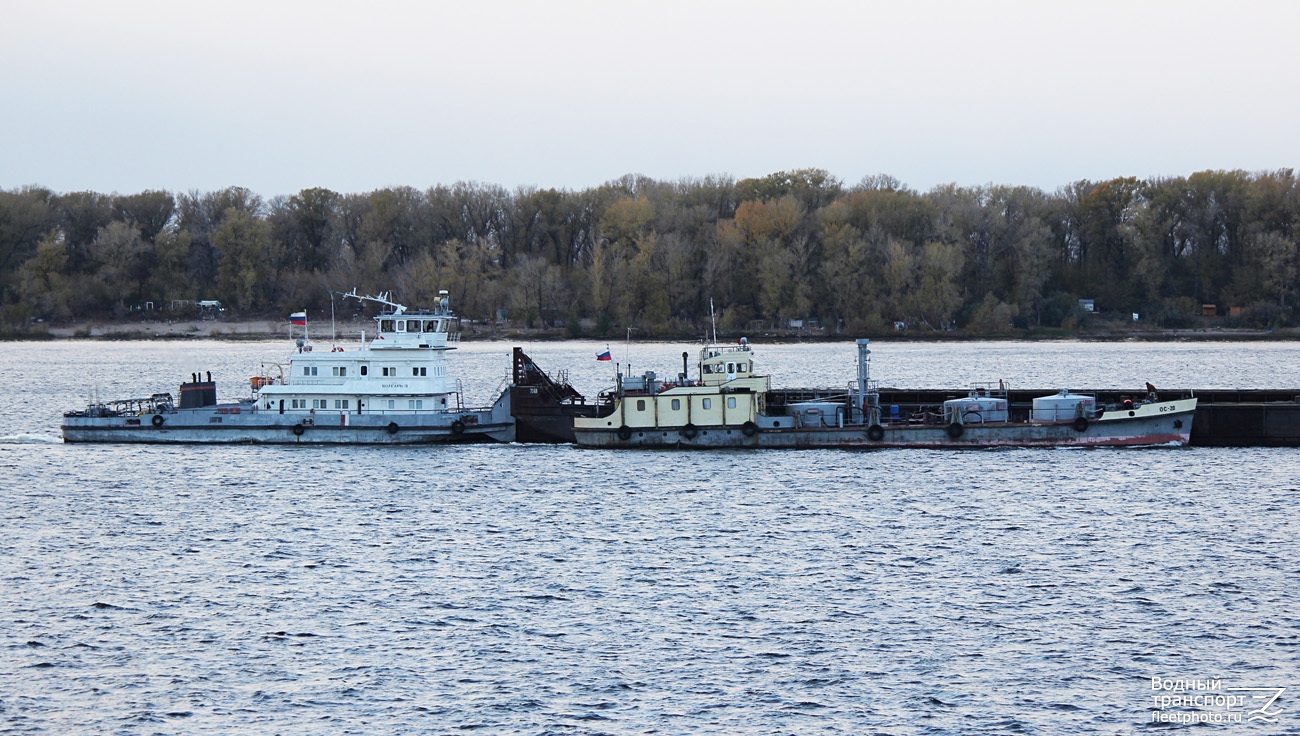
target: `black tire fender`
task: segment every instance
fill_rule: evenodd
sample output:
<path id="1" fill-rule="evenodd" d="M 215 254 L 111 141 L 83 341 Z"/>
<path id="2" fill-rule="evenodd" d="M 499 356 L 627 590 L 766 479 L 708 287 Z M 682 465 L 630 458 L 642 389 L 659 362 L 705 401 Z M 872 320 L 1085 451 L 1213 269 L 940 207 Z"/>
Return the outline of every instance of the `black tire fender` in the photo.
<path id="1" fill-rule="evenodd" d="M 292 433 L 296 436 L 302 436 L 305 430 L 305 426 L 301 423 L 297 423 L 292 428 Z"/>
<path id="2" fill-rule="evenodd" d="M 694 424 L 688 423 L 680 431 L 681 435 L 688 440 L 697 437 L 698 431 Z"/>
<path id="3" fill-rule="evenodd" d="M 742 433 L 747 437 L 754 437 L 758 432 L 758 427 L 753 421 L 747 421 L 742 426 Z"/>
<path id="4" fill-rule="evenodd" d="M 465 426 L 464 422 L 459 419 L 452 421 L 450 429 L 453 434 L 459 435 L 464 432 Z"/>
<path id="5" fill-rule="evenodd" d="M 1086 431 L 1089 426 L 1089 422 L 1087 418 L 1081 416 L 1074 419 L 1073 426 L 1076 431 L 1081 433 Z"/>
<path id="6" fill-rule="evenodd" d="M 165 422 L 165 418 L 160 414 L 155 414 L 151 419 L 151 423 L 153 427 L 158 428 L 162 427 Z"/>
<path id="7" fill-rule="evenodd" d="M 964 432 L 964 426 L 958 422 L 953 422 L 947 426 L 947 433 L 950 438 L 955 439 L 960 438 Z"/>
<path id="8" fill-rule="evenodd" d="M 399 430 L 399 426 L 394 422 L 390 422 L 386 427 L 386 431 L 391 435 L 395 435 Z"/>
<path id="9" fill-rule="evenodd" d="M 619 439 L 625 441 L 630 440 L 632 433 L 631 429 L 625 425 L 621 425 L 617 431 L 617 435 Z"/>
<path id="10" fill-rule="evenodd" d="M 867 430 L 867 435 L 870 440 L 878 442 L 884 438 L 884 428 L 877 424 L 872 424 Z"/>

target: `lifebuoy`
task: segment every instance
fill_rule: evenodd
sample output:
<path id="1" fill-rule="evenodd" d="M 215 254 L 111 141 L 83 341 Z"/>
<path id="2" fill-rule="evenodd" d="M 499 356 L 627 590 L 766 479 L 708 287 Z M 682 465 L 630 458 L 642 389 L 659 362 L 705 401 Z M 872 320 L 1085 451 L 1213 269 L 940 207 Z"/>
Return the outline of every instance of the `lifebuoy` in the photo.
<path id="1" fill-rule="evenodd" d="M 697 435 L 697 429 L 694 424 L 688 423 L 681 430 L 681 435 L 687 439 L 694 439 Z"/>
<path id="2" fill-rule="evenodd" d="M 632 432 L 630 428 L 625 425 L 621 425 L 617 431 L 617 435 L 620 440 L 626 441 L 631 438 Z"/>
<path id="3" fill-rule="evenodd" d="M 463 421 L 457 419 L 452 422 L 450 426 L 451 432 L 458 435 L 463 433 L 465 426 Z"/>
<path id="4" fill-rule="evenodd" d="M 742 433 L 747 437 L 753 437 L 758 431 L 757 425 L 751 421 L 747 421 L 742 426 Z"/>
<path id="5" fill-rule="evenodd" d="M 386 427 L 386 431 L 391 435 L 395 435 L 398 431 L 400 427 L 394 422 L 390 422 Z"/>
<path id="6" fill-rule="evenodd" d="M 162 427 L 165 421 L 164 417 L 160 414 L 155 414 L 151 420 L 152 426 L 156 428 Z"/>
<path id="7" fill-rule="evenodd" d="M 1081 416 L 1074 419 L 1073 426 L 1076 431 L 1081 433 L 1086 431 L 1089 426 L 1088 420 L 1084 417 Z"/>
<path id="8" fill-rule="evenodd" d="M 292 426 L 292 431 L 295 436 L 300 436 L 304 434 L 305 428 L 303 424 L 299 423 Z"/>
<path id="9" fill-rule="evenodd" d="M 877 424 L 873 424 L 868 428 L 867 433 L 868 438 L 873 441 L 879 441 L 883 439 L 884 435 L 883 427 Z"/>
<path id="10" fill-rule="evenodd" d="M 947 433 L 949 437 L 955 439 L 961 437 L 964 432 L 964 427 L 961 423 L 953 422 L 947 426 Z"/>

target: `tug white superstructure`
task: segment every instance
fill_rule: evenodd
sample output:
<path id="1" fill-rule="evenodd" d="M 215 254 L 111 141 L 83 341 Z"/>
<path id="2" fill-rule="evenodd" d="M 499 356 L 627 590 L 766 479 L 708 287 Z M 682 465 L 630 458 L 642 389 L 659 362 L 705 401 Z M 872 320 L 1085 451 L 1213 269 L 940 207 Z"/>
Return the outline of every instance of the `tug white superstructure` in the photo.
<path id="1" fill-rule="evenodd" d="M 368 342 L 363 332 L 359 349 L 334 348 L 317 352 L 307 339 L 299 339 L 288 361 L 266 365 L 259 375 L 250 378 L 251 396 L 228 403 L 217 403 L 215 383 L 195 374 L 190 382 L 182 384 L 179 406 L 169 394 L 155 394 L 149 398 L 93 403 L 84 410 L 65 413 L 62 433 L 66 442 L 209 443 L 214 442 L 361 444 L 402 444 L 471 441 L 512 441 L 515 435 L 508 388 L 500 393 L 491 407 L 465 408 L 460 381 L 449 372 L 447 353 L 457 347 L 456 321 L 443 291 L 434 310 L 410 312 L 387 295 L 361 296 L 354 291 L 343 296 L 382 305 L 384 311 L 375 317 L 377 330 Z"/>

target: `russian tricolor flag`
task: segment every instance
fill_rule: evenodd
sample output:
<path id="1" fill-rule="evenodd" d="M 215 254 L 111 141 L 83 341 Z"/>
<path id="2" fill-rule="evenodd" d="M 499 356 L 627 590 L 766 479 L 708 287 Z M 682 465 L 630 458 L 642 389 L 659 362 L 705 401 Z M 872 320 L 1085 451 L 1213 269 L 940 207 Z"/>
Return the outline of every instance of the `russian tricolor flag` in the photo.
<path id="1" fill-rule="evenodd" d="M 306 311 L 301 311 L 290 315 L 289 318 L 290 324 L 298 326 L 306 326 Z"/>
<path id="2" fill-rule="evenodd" d="M 598 353 L 596 357 L 597 361 L 611 361 L 612 359 L 610 351 L 608 347 L 606 349 Z"/>

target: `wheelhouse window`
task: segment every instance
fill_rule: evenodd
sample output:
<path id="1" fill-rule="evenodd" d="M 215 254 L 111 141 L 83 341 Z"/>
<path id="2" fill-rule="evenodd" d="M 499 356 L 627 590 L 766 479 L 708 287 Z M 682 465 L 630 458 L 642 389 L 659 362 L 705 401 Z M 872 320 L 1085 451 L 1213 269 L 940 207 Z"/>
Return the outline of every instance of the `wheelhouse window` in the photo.
<path id="1" fill-rule="evenodd" d="M 639 412 L 646 410 L 646 401 L 643 399 L 638 399 L 637 401 L 636 410 Z"/>
<path id="2" fill-rule="evenodd" d="M 676 398 L 671 400 L 671 406 L 672 410 L 677 411 L 681 409 L 681 400 Z"/>
<path id="3" fill-rule="evenodd" d="M 734 409 L 737 407 L 737 402 L 735 397 L 727 397 L 727 408 Z"/>
<path id="4" fill-rule="evenodd" d="M 318 368 L 315 366 L 303 366 L 303 376 L 314 376 L 318 375 Z"/>
<path id="5" fill-rule="evenodd" d="M 711 398 L 702 398 L 702 408 L 706 410 L 711 409 Z"/>
<path id="6" fill-rule="evenodd" d="M 427 333 L 436 332 L 437 330 L 437 322 L 432 320 L 424 321 L 423 331 Z"/>
<path id="7" fill-rule="evenodd" d="M 383 332 L 390 332 L 390 333 L 395 331 L 395 325 L 394 320 L 389 319 L 385 320 L 380 320 L 380 331 Z"/>

